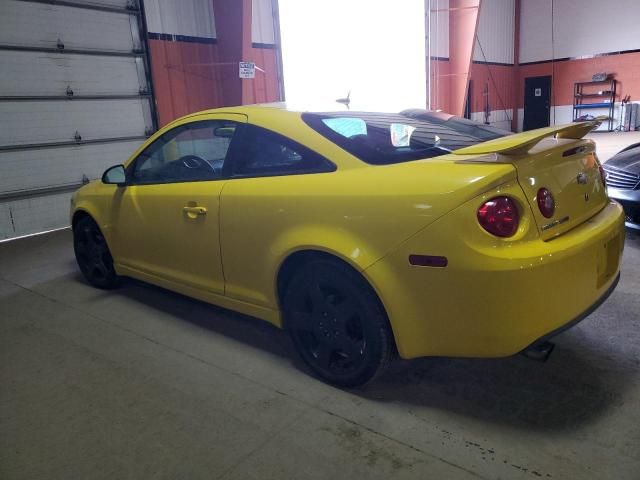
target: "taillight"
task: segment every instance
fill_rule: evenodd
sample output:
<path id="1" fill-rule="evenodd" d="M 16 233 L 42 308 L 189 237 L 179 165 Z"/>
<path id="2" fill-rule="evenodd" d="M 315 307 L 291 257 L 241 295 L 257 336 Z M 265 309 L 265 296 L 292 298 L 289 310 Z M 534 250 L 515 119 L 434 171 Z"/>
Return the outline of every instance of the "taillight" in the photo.
<path id="1" fill-rule="evenodd" d="M 499 237 L 509 237 L 515 234 L 519 225 L 519 215 L 517 207 L 515 203 L 510 197 L 494 197 L 481 205 L 477 212 L 477 219 L 481 226 L 488 232 Z"/>
<path id="2" fill-rule="evenodd" d="M 551 218 L 554 214 L 555 210 L 555 201 L 551 192 L 547 189 L 543 187 L 539 189 L 536 196 L 537 202 L 539 209 L 543 216 L 547 218 Z"/>

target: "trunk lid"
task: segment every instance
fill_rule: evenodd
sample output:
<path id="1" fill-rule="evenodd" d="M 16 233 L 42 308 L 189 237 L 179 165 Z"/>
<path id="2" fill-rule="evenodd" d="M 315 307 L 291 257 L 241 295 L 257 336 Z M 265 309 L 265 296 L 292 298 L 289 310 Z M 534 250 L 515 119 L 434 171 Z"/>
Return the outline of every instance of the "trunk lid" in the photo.
<path id="1" fill-rule="evenodd" d="M 484 155 L 471 161 L 493 161 L 499 163 L 511 163 L 516 169 L 519 183 L 526 196 L 534 216 L 541 238 L 547 240 L 556 237 L 581 224 L 599 212 L 608 202 L 608 196 L 599 171 L 600 166 L 595 153 L 595 143 L 581 138 L 600 123 L 595 121 L 541 129 L 505 137 L 455 151 L 459 155 Z M 541 212 L 537 202 L 538 191 L 544 187 L 551 192 L 555 201 L 555 212 L 550 218 L 546 218 Z"/>

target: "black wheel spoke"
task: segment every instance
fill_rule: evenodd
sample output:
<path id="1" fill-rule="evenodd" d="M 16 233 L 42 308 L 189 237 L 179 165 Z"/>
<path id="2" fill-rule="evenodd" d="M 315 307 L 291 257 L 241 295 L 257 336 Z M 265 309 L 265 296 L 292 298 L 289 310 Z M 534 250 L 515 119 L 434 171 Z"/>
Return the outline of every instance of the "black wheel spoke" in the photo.
<path id="1" fill-rule="evenodd" d="M 355 341 L 350 339 L 344 343 L 346 351 L 345 352 L 355 361 L 359 357 L 363 355 L 364 343 L 360 341 Z"/>

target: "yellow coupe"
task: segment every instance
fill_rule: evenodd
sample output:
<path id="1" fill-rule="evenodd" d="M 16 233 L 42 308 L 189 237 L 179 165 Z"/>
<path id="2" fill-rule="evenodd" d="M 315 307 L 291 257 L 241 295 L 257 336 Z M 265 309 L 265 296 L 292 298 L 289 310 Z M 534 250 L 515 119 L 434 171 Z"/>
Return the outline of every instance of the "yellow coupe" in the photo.
<path id="1" fill-rule="evenodd" d="M 288 330 L 301 357 L 318 376 L 334 385 L 349 386 L 364 384 L 380 372 L 396 352 L 405 359 L 426 356 L 502 357 L 534 348 L 551 335 L 584 317 L 609 295 L 617 283 L 624 238 L 623 208 L 609 200 L 593 142 L 582 138 L 599 123 L 585 122 L 509 135 L 453 117 L 413 110 L 394 114 L 351 112 L 304 113 L 266 106 L 247 106 L 204 111 L 176 120 L 153 135 L 123 164 L 108 169 L 101 180 L 88 183 L 73 195 L 71 208 L 75 255 L 87 282 L 104 289 L 116 286 L 120 276 L 133 277 L 214 304 L 260 318 Z"/>

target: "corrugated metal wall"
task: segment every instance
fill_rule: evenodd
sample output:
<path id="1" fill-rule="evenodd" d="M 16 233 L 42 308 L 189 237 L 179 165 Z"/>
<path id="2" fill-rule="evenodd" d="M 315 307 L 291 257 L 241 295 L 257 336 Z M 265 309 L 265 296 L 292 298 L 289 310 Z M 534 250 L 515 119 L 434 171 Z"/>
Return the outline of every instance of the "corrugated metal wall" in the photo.
<path id="1" fill-rule="evenodd" d="M 187 41 L 191 40 L 196 41 L 216 38 L 213 6 L 210 0 L 144 0 L 147 23 L 147 28 L 150 33 L 183 36 L 183 40 Z"/>
<path id="2" fill-rule="evenodd" d="M 271 46 L 276 44 L 276 36 L 274 20 L 274 2 L 271 0 L 252 0 L 252 42 L 255 46 L 264 45 Z"/>
<path id="3" fill-rule="evenodd" d="M 431 34 L 431 53 L 432 57 L 437 57 L 441 59 L 449 59 L 449 0 L 425 0 L 425 13 L 428 13 L 429 6 L 431 6 L 431 22 L 429 26 L 427 23 L 427 39 Z"/>
<path id="4" fill-rule="evenodd" d="M 552 5 L 552 0 L 522 0 L 522 20 L 520 50 L 520 60 L 524 63 L 549 60 L 553 58 L 573 58 L 602 53 L 640 49 L 640 36 L 638 32 L 640 24 L 640 2 L 636 0 L 618 0 L 614 1 L 592 0 L 554 0 Z M 554 28 L 553 33 L 554 46 L 552 45 L 552 24 Z"/>
<path id="5" fill-rule="evenodd" d="M 515 0 L 482 0 L 480 10 L 476 43 L 474 47 L 473 61 L 491 62 L 512 65 L 514 61 L 514 38 L 515 16 Z"/>

